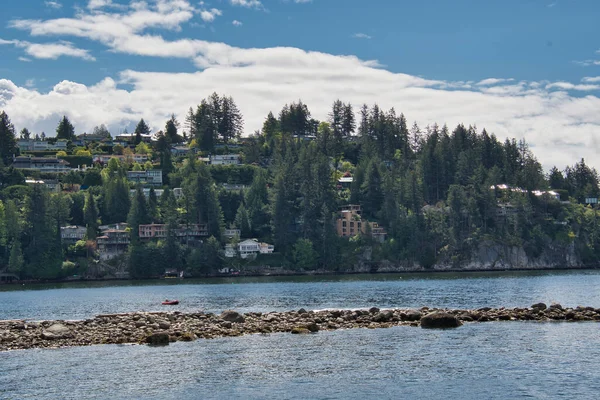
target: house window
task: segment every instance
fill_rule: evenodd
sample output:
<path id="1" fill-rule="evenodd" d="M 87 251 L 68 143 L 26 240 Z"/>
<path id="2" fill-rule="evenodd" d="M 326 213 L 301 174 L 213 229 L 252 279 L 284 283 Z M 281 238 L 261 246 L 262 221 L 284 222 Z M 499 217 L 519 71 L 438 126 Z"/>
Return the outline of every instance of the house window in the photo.
<path id="1" fill-rule="evenodd" d="M 342 222 L 342 227 L 346 228 L 345 227 L 347 226 L 347 222 L 345 221 Z"/>

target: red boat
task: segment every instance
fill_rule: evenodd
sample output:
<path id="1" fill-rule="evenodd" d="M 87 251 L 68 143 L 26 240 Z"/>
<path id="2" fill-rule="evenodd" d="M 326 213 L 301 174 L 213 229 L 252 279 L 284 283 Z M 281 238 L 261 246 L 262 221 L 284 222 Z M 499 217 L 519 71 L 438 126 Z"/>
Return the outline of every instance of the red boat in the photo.
<path id="1" fill-rule="evenodd" d="M 179 304 L 179 300 L 170 300 L 166 299 L 166 300 L 162 302 L 162 305 L 177 305 Z"/>

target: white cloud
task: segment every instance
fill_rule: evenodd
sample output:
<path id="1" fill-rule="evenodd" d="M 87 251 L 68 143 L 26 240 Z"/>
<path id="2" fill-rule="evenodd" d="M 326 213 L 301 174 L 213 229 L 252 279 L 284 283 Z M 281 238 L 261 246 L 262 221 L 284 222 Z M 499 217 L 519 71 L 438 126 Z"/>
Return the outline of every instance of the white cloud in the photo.
<path id="1" fill-rule="evenodd" d="M 600 76 L 595 76 L 597 77 L 586 77 L 582 78 L 582 82 L 587 83 L 600 83 Z"/>
<path id="2" fill-rule="evenodd" d="M 31 62 L 32 60 L 28 58 L 24 57 L 18 57 L 18 61 L 19 60 L 23 62 Z"/>
<path id="3" fill-rule="evenodd" d="M 243 23 L 242 22 L 237 20 L 233 20 L 232 23 L 234 26 L 238 27 L 243 25 Z"/>
<path id="4" fill-rule="evenodd" d="M 572 61 L 576 64 L 585 67 L 592 66 L 596 66 L 600 65 L 600 60 L 595 60 L 587 59 L 589 60 L 577 61 Z"/>
<path id="5" fill-rule="evenodd" d="M 494 78 L 489 78 L 482 80 L 477 83 L 478 86 L 485 86 L 496 85 L 502 83 L 513 81 L 514 79 Z"/>
<path id="6" fill-rule="evenodd" d="M 372 39 L 372 36 L 368 35 L 364 33 L 356 33 L 352 35 L 352 37 L 362 39 Z"/>
<path id="7" fill-rule="evenodd" d="M 25 87 L 30 88 L 36 87 L 35 86 L 35 79 L 27 79 L 25 83 Z"/>
<path id="8" fill-rule="evenodd" d="M 566 90 L 587 91 L 594 91 L 600 89 L 600 85 L 578 84 L 574 84 L 567 82 L 554 82 L 546 85 L 546 89 L 555 89 L 553 88 L 559 89 Z"/>
<path id="9" fill-rule="evenodd" d="M 47 7 L 51 8 L 58 9 L 62 8 L 62 4 L 56 1 L 45 1 L 44 3 Z"/>
<path id="10" fill-rule="evenodd" d="M 107 77 L 93 86 L 70 81 L 58 82 L 49 92 L 18 86 L 6 79 L 0 81 L 0 107 L 6 111 L 18 128 L 27 127 L 35 131 L 52 132 L 63 113 L 74 122 L 78 132 L 89 131 L 96 125 L 106 123 L 114 132 L 143 118 L 156 127 L 161 127 L 173 112 L 182 121 L 187 110 L 214 91 L 233 96 L 244 114 L 246 134 L 258 129 L 269 111 L 278 112 L 284 104 L 303 99 L 316 119 L 326 119 L 334 98 L 338 98 L 356 105 L 378 103 L 384 110 L 393 107 L 399 112 L 404 112 L 410 122 L 417 121 L 422 127 L 435 122 L 452 127 L 459 123 L 474 124 L 496 134 L 502 140 L 506 137 L 526 138 L 546 168 L 555 165 L 563 167 L 584 157 L 600 170 L 600 160 L 596 161 L 600 146 L 596 136 L 600 130 L 600 102 L 592 78 L 584 78 L 580 84 L 565 82 L 515 82 L 509 79 L 489 78 L 479 82 L 458 82 L 431 80 L 385 70 L 375 61 L 285 47 L 265 48 L 237 48 L 226 44 L 191 39 L 167 40 L 155 33 L 157 29 L 178 30 L 199 14 L 188 2 L 181 0 L 158 0 L 151 4 L 141 2 L 131 3 L 128 9 L 120 12 L 80 12 L 73 18 L 11 21 L 10 26 L 27 31 L 34 36 L 72 36 L 86 38 L 102 44 L 114 52 L 144 56 L 188 58 L 204 70 L 193 73 L 164 73 L 128 70 L 122 71 L 117 81 Z M 572 95 L 572 90 L 585 92 L 585 97 Z M 145 34 L 146 28 L 153 28 L 153 34 Z M 578 138 L 574 144 L 564 138 Z"/>
<path id="11" fill-rule="evenodd" d="M 13 45 L 19 48 L 23 48 L 27 54 L 35 58 L 42 59 L 52 59 L 54 60 L 62 56 L 67 56 L 79 58 L 89 61 L 95 61 L 94 57 L 90 55 L 88 50 L 76 48 L 71 42 L 63 41 L 56 43 L 47 43 L 43 44 L 17 40 L 6 40 L 0 39 L 0 45 Z"/>
<path id="12" fill-rule="evenodd" d="M 263 4 L 258 0 L 230 0 L 230 4 L 234 6 L 240 6 L 248 8 L 254 8 L 259 9 L 263 8 Z"/>
<path id="13" fill-rule="evenodd" d="M 110 6 L 112 6 L 112 0 L 89 0 L 87 8 L 91 10 L 94 10 Z"/>
<path id="14" fill-rule="evenodd" d="M 200 13 L 202 20 L 206 22 L 211 22 L 215 20 L 216 16 L 221 16 L 223 11 L 213 8 L 209 10 L 202 10 Z"/>
<path id="15" fill-rule="evenodd" d="M 312 0 L 294 0 L 295 3 L 299 4 L 308 3 L 312 2 Z"/>

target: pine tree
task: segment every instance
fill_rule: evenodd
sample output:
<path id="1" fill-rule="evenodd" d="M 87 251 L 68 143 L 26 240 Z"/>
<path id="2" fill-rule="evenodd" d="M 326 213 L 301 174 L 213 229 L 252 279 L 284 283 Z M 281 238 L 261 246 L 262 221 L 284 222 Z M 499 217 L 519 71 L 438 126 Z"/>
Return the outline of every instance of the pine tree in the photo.
<path id="1" fill-rule="evenodd" d="M 67 117 L 63 115 L 63 119 L 60 121 L 56 131 L 56 139 L 74 140 L 76 139 L 75 135 L 75 131 L 74 127 Z"/>
<path id="2" fill-rule="evenodd" d="M 355 116 L 352 105 L 350 103 L 343 105 L 342 118 L 342 124 L 341 128 L 343 137 L 347 137 L 351 136 L 354 132 L 356 128 Z"/>
<path id="3" fill-rule="evenodd" d="M 170 119 L 166 122 L 165 129 L 165 136 L 169 144 L 175 144 L 183 142 L 183 138 L 178 135 L 178 131 L 179 123 L 176 118 L 174 114 L 172 114 Z"/>
<path id="4" fill-rule="evenodd" d="M 132 202 L 127 221 L 128 226 L 131 230 L 131 236 L 132 242 L 139 240 L 139 225 L 146 224 L 150 224 L 150 217 L 148 211 L 147 203 L 141 187 L 138 187 L 135 194 Z"/>
<path id="5" fill-rule="evenodd" d="M 142 135 L 146 135 L 150 134 L 150 129 L 149 127 L 145 122 L 143 118 L 137 124 L 134 132 L 135 134 L 134 144 L 137 145 L 142 142 Z"/>
<path id="6" fill-rule="evenodd" d="M 20 138 L 25 140 L 29 140 L 31 137 L 31 133 L 27 128 L 23 128 L 20 132 Z"/>
<path id="7" fill-rule="evenodd" d="M 267 142 L 273 139 L 279 130 L 279 121 L 274 116 L 272 112 L 269 113 L 263 124 L 261 132 Z"/>
<path id="8" fill-rule="evenodd" d="M 270 232 L 270 218 L 268 206 L 269 202 L 266 176 L 266 172 L 261 169 L 257 169 L 255 172 L 252 183 L 246 195 L 245 201 L 249 219 L 249 223 L 253 237 L 266 237 Z"/>
<path id="9" fill-rule="evenodd" d="M 14 238 L 10 245 L 10 252 L 8 266 L 8 272 L 18 274 L 22 271 L 24 264 L 24 259 L 20 240 Z"/>
<path id="10" fill-rule="evenodd" d="M 15 134 L 15 129 L 8 116 L 3 110 L 0 114 L 0 161 L 5 165 L 10 164 L 13 156 L 17 155 L 18 151 L 16 139 Z"/>
<path id="11" fill-rule="evenodd" d="M 235 223 L 237 227 L 240 231 L 240 238 L 247 238 L 251 237 L 251 228 L 250 221 L 247 210 L 243 203 L 241 203 L 237 211 L 235 219 Z"/>
<path id="12" fill-rule="evenodd" d="M 86 227 L 86 236 L 88 240 L 95 240 L 97 236 L 98 226 L 98 209 L 92 192 L 89 189 L 86 194 L 85 201 L 85 205 L 83 210 L 84 216 L 84 220 Z"/>

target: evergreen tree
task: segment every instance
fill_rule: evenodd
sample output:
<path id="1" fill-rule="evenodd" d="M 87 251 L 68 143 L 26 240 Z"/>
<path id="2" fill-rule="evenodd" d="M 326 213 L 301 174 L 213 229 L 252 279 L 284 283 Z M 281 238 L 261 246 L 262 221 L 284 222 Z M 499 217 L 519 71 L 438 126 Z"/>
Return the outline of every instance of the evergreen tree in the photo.
<path id="1" fill-rule="evenodd" d="M 355 116 L 352 105 L 349 103 L 343 105 L 342 116 L 342 123 L 341 127 L 343 137 L 347 137 L 351 136 L 354 132 L 356 128 Z"/>
<path id="2" fill-rule="evenodd" d="M 3 110 L 0 114 L 0 158 L 1 164 L 7 165 L 11 163 L 12 156 L 18 154 L 18 150 L 17 145 L 15 134 L 15 129 L 8 116 Z"/>
<path id="3" fill-rule="evenodd" d="M 175 144 L 183 142 L 183 138 L 178 135 L 178 131 L 179 123 L 176 118 L 174 114 L 172 114 L 170 119 L 166 122 L 165 129 L 165 136 L 169 144 Z"/>
<path id="4" fill-rule="evenodd" d="M 105 223 L 117 223 L 126 221 L 127 219 L 131 203 L 128 185 L 124 178 L 116 177 L 109 180 L 105 186 L 104 197 L 104 202 L 105 210 L 103 214 L 107 217 Z"/>
<path id="5" fill-rule="evenodd" d="M 264 137 L 266 141 L 272 140 L 280 129 L 279 122 L 270 111 L 267 117 L 263 124 L 261 132 Z"/>
<path id="6" fill-rule="evenodd" d="M 67 117 L 63 116 L 56 130 L 56 139 L 74 140 L 76 139 L 75 135 L 75 131 L 74 127 Z"/>
<path id="7" fill-rule="evenodd" d="M 243 203 L 239 207 L 236 214 L 235 221 L 236 225 L 240 231 L 240 238 L 247 238 L 251 237 L 251 228 L 250 221 L 247 210 Z"/>
<path id="8" fill-rule="evenodd" d="M 142 135 L 146 135 L 150 134 L 150 129 L 149 127 L 145 122 L 143 118 L 138 122 L 134 131 L 135 135 L 134 144 L 137 145 L 142 142 Z"/>
<path id="9" fill-rule="evenodd" d="M 269 202 L 267 185 L 266 174 L 262 169 L 257 169 L 254 174 L 252 183 L 247 193 L 245 201 L 249 219 L 249 223 L 251 230 L 251 236 L 265 238 L 270 232 L 270 225 Z"/>
<path id="10" fill-rule="evenodd" d="M 27 205 L 27 233 L 26 231 L 27 244 L 23 243 L 25 250 L 25 261 L 23 273 L 25 277 L 34 278 L 56 278 L 60 272 L 62 260 L 62 250 L 60 244 L 60 232 L 56 233 L 53 221 L 49 217 L 48 207 L 49 203 L 49 196 L 39 185 L 35 185 L 32 190 L 32 193 Z"/>
<path id="11" fill-rule="evenodd" d="M 184 138 L 188 140 L 189 141 L 197 137 L 197 133 L 196 128 L 197 130 L 196 121 L 196 116 L 194 111 L 192 107 L 190 107 L 187 114 L 186 115 L 185 119 L 184 126 L 187 131 L 187 135 L 186 136 L 186 131 L 184 131 Z"/>
<path id="12" fill-rule="evenodd" d="M 361 187 L 361 194 L 364 214 L 372 216 L 376 216 L 383 203 L 382 180 L 378 163 L 376 160 L 372 160 L 367 168 L 364 181 Z"/>
<path id="13" fill-rule="evenodd" d="M 221 98 L 220 112 L 221 110 L 221 117 L 218 124 L 218 129 L 219 135 L 223 142 L 227 143 L 233 139 L 237 139 L 240 137 L 243 130 L 243 120 L 242 115 L 232 97 L 227 97 L 225 96 Z"/>
<path id="14" fill-rule="evenodd" d="M 97 236 L 98 226 L 98 210 L 92 191 L 88 190 L 85 197 L 85 205 L 83 210 L 84 216 L 84 220 L 86 227 L 86 236 L 88 240 L 95 240 Z"/>
<path id="15" fill-rule="evenodd" d="M 150 188 L 148 200 L 148 212 L 150 220 L 152 223 L 156 223 L 160 222 L 160 216 L 158 206 L 158 200 L 154 188 Z"/>
<path id="16" fill-rule="evenodd" d="M 187 198 L 191 201 L 188 211 L 188 220 L 192 223 L 206 224 L 209 235 L 220 238 L 224 227 L 223 215 L 213 180 L 206 166 L 199 164 L 197 173 L 187 177 L 184 181 L 183 188 Z"/>
<path id="17" fill-rule="evenodd" d="M 20 274 L 23 268 L 24 264 L 24 259 L 20 240 L 16 238 L 11 241 L 10 247 L 10 253 L 8 265 L 8 272 L 14 273 L 16 274 Z"/>
<path id="18" fill-rule="evenodd" d="M 31 136 L 31 132 L 26 128 L 23 128 L 20 132 L 20 138 L 26 140 L 30 140 Z"/>
<path id="19" fill-rule="evenodd" d="M 149 224 L 151 222 L 145 197 L 141 187 L 138 187 L 134 196 L 129 213 L 127 221 L 128 227 L 131 231 L 131 236 L 132 242 L 139 240 L 139 225 L 145 224 Z"/>

